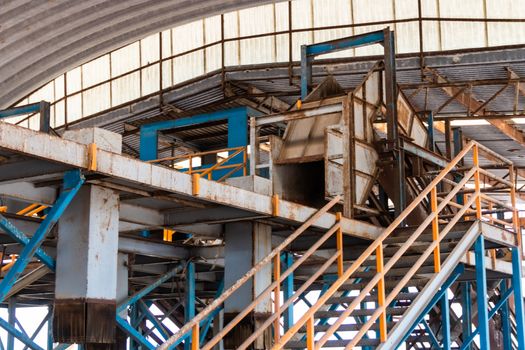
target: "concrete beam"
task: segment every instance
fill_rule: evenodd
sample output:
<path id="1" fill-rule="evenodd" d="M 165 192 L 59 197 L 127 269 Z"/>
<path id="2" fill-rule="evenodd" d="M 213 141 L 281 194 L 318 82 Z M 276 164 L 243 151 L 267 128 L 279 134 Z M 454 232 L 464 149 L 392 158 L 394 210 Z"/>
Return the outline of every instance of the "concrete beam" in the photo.
<path id="1" fill-rule="evenodd" d="M 237 188 L 224 184 L 204 179 L 199 180 L 200 190 L 198 195 L 194 196 L 192 190 L 192 179 L 190 175 L 102 150 L 97 151 L 97 166 L 94 172 L 140 188 L 147 188 L 165 191 L 186 198 L 194 198 L 198 200 L 248 211 L 258 215 L 273 216 L 272 197 Z M 72 167 L 88 169 L 88 147 L 84 145 L 17 126 L 5 123 L 0 123 L 0 148 L 6 150 L 23 154 L 32 157 L 42 159 Z M 294 223 L 300 223 L 305 221 L 317 211 L 317 209 L 282 200 L 279 203 L 278 215 L 272 219 Z M 374 239 L 381 233 L 382 228 L 361 221 L 345 218 L 341 221 L 343 231 L 347 234 L 369 239 Z M 334 214 L 325 213 L 313 226 L 323 229 L 327 229 L 334 225 L 336 219 Z M 53 151 L 58 149 L 62 152 Z"/>

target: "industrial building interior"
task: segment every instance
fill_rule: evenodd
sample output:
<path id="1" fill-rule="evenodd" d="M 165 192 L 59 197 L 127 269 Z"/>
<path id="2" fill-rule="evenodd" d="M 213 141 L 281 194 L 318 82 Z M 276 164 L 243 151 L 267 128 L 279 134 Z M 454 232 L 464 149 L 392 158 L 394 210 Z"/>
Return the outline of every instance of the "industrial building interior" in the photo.
<path id="1" fill-rule="evenodd" d="M 1 0 L 0 5 L 0 350 L 87 350 L 364 349 L 478 349 L 525 350 L 522 231 L 525 218 L 525 0 L 292 0 L 288 1 L 222 0 L 183 1 L 179 0 Z"/>

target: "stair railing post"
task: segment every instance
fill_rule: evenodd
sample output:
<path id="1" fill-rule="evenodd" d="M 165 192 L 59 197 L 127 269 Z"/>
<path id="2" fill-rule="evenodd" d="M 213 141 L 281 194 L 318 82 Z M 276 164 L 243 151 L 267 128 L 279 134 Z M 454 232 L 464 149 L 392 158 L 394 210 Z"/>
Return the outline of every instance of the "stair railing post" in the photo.
<path id="1" fill-rule="evenodd" d="M 313 316 L 308 319 L 308 320 L 306 324 L 307 328 L 307 350 L 314 350 L 315 346 L 314 339 L 315 335 L 314 322 L 314 318 Z"/>
<path id="2" fill-rule="evenodd" d="M 192 350 L 198 350 L 200 349 L 199 338 L 200 337 L 199 332 L 199 323 L 198 323 L 193 326 L 192 334 L 191 349 Z"/>
<path id="3" fill-rule="evenodd" d="M 437 190 L 435 186 L 431 191 L 431 207 L 432 213 L 434 217 L 432 221 L 432 240 L 435 241 L 439 240 L 439 216 L 437 210 L 438 206 L 437 195 Z M 438 243 L 434 250 L 434 270 L 436 273 L 440 272 L 441 268 L 440 251 L 440 247 Z"/>
<path id="4" fill-rule="evenodd" d="M 280 314 L 280 283 L 277 283 L 274 290 L 274 313 L 278 315 Z M 280 265 L 281 259 L 280 254 L 276 254 L 274 258 L 274 281 L 279 281 L 281 276 Z M 277 317 L 274 322 L 274 343 L 278 343 L 280 339 L 280 317 Z"/>
<path id="5" fill-rule="evenodd" d="M 341 277 L 343 274 L 343 238 L 341 225 L 339 225 L 336 235 L 337 249 L 339 253 L 339 255 L 337 259 L 337 265 L 338 277 Z M 336 222 L 340 223 L 342 216 L 341 212 L 337 212 L 336 215 Z"/>
<path id="6" fill-rule="evenodd" d="M 387 329 L 386 306 L 385 284 L 384 273 L 383 248 L 381 242 L 376 249 L 376 265 L 377 273 L 381 275 L 381 277 L 378 282 L 377 288 L 378 294 L 378 304 L 380 308 L 383 308 L 383 311 L 379 317 L 379 327 L 380 341 L 385 342 L 387 338 Z"/>
<path id="7" fill-rule="evenodd" d="M 481 207 L 481 203 L 480 188 L 481 190 L 480 181 L 479 160 L 479 154 L 478 145 L 474 143 L 473 150 L 473 161 L 475 168 L 476 166 L 476 171 L 474 175 L 475 183 L 475 191 L 477 192 L 476 199 L 475 204 L 476 202 L 476 217 L 479 221 L 480 220 L 482 215 Z"/>

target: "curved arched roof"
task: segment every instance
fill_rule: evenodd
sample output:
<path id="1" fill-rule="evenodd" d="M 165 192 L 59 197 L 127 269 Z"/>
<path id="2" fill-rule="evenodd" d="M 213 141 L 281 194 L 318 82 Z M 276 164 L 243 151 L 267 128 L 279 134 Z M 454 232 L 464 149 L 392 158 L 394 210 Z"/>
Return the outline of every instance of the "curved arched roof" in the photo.
<path id="1" fill-rule="evenodd" d="M 195 19 L 235 9 L 273 2 L 268 0 L 121 0 L 117 1 L 113 0 L 3 0 L 0 9 L 0 108 L 9 106 L 35 88 L 44 84 L 64 72 L 100 55 L 151 34 Z"/>

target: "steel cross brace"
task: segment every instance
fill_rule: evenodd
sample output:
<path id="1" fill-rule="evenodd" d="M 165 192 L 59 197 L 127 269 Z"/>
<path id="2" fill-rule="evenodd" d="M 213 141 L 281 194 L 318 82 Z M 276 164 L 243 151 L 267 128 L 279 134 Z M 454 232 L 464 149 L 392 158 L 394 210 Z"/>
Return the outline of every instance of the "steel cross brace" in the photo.
<path id="1" fill-rule="evenodd" d="M 513 293 L 513 289 L 508 289 L 501 295 L 500 299 L 495 305 L 488 313 L 488 319 L 491 319 L 496 313 L 507 301 L 512 294 Z M 474 339 L 480 332 L 480 328 L 478 327 L 473 331 L 467 339 L 463 342 L 461 347 L 460 350 L 462 350 L 467 349 Z"/>
<path id="2" fill-rule="evenodd" d="M 134 305 L 141 300 L 145 296 L 171 278 L 181 271 L 185 265 L 179 264 L 163 275 L 159 277 L 156 281 L 137 292 L 131 296 L 119 305 L 118 306 L 116 312 L 116 321 L 118 326 L 131 337 L 141 345 L 151 350 L 155 348 L 150 342 L 131 325 L 126 320 L 119 316 L 119 314 L 130 306 L 138 306 Z M 143 316 L 147 316 L 143 311 Z"/>
<path id="3" fill-rule="evenodd" d="M 204 344 L 207 334 L 210 328 L 214 318 L 222 311 L 223 307 L 221 306 L 216 309 L 212 312 L 205 318 L 199 322 L 199 327 L 204 329 L 200 333 L 200 338 L 199 340 L 200 344 Z M 175 349 L 177 345 L 188 339 L 191 335 L 190 331 L 183 336 L 178 339 L 175 343 L 170 346 L 170 349 Z M 217 291 L 215 295 L 216 300 L 222 293 L 224 289 L 224 280 L 221 280 Z"/>
<path id="4" fill-rule="evenodd" d="M 459 264 L 454 270 L 451 275 L 443 284 L 438 292 L 434 296 L 427 305 L 413 324 L 400 342 L 398 343 L 396 348 L 400 346 L 400 344 L 404 343 L 418 324 L 423 320 L 425 315 L 429 313 L 432 308 L 438 303 L 445 294 L 450 286 L 455 282 L 464 271 L 464 264 Z"/>
<path id="5" fill-rule="evenodd" d="M 139 300 L 138 305 L 142 312 L 145 316 L 147 320 L 148 320 L 152 323 L 153 327 L 149 332 L 148 330 L 148 334 L 153 332 L 156 329 L 164 340 L 164 341 L 168 339 L 171 335 L 172 334 L 169 334 L 166 328 L 157 318 L 150 310 L 148 304 L 146 304 L 143 300 Z"/>
<path id="6" fill-rule="evenodd" d="M 11 334 L 23 343 L 31 348 L 31 349 L 36 350 L 44 350 L 43 348 L 38 345 L 31 339 L 22 332 L 17 329 L 6 321 L 1 318 L 0 319 L 0 327 L 4 328 L 9 334 Z"/>
<path id="7" fill-rule="evenodd" d="M 25 245 L 17 260 L 0 283 L 0 303 L 4 300 L 9 291 L 18 278 L 23 272 L 29 262 L 39 249 L 45 238 L 52 228 L 58 221 L 60 217 L 78 192 L 85 180 L 80 170 L 72 170 L 65 173 L 64 180 L 63 189 L 58 198 L 32 237 L 27 243 L 21 243 Z M 54 270 L 54 262 L 52 259 L 51 269 Z M 22 234 L 22 236 L 18 236 L 22 241 L 25 236 Z M 4 225 L 9 228 L 15 227 L 12 225 Z M 6 231 L 15 235 L 15 232 Z M 50 259 L 45 258 L 48 264 Z M 3 223 L 5 218 L 1 217 Z M 19 230 L 18 234 L 22 233 Z"/>

